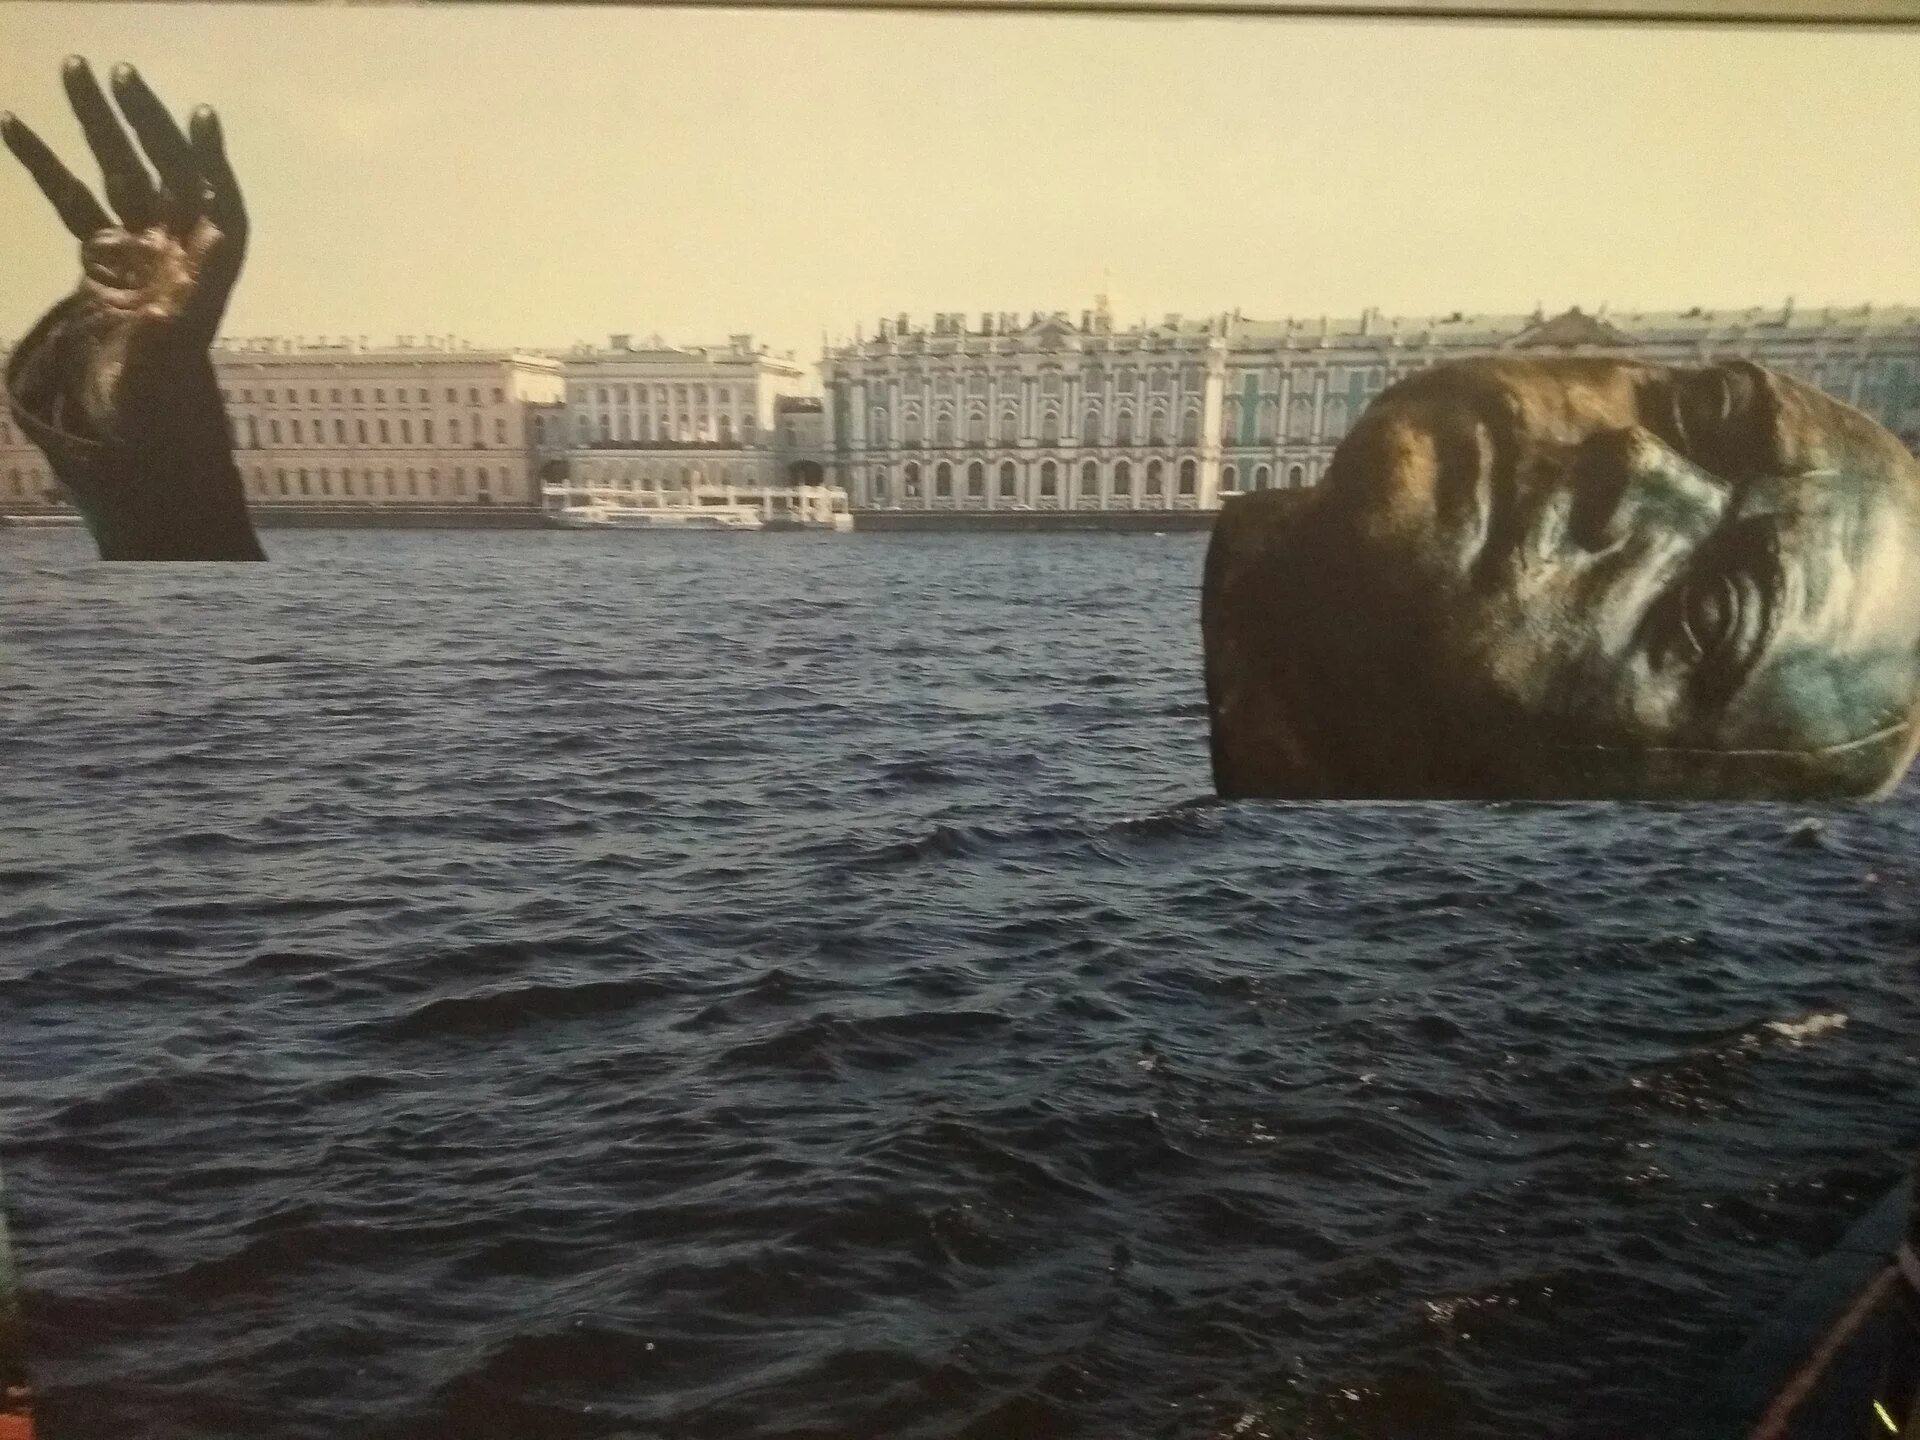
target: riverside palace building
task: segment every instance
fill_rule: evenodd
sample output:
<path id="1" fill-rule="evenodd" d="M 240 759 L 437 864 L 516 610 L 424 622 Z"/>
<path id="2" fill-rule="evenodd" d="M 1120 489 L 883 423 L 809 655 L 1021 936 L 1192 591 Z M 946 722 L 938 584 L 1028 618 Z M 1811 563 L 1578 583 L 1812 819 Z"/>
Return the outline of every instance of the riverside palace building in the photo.
<path id="1" fill-rule="evenodd" d="M 924 327 L 904 315 L 881 321 L 873 334 L 827 350 L 823 361 L 830 473 L 859 510 L 1207 510 L 1235 492 L 1314 485 L 1351 424 L 1383 388 L 1410 373 L 1443 361 L 1502 353 L 1628 356 L 1681 365 L 1739 356 L 1800 378 L 1865 411 L 1920 449 L 1920 308 L 1863 306 L 1642 313 L 1451 315 L 1407 320 L 1364 311 L 1358 318 L 1257 321 L 1233 313 L 1117 328 L 1103 302 L 1074 319 L 1065 313 L 938 314 Z"/>

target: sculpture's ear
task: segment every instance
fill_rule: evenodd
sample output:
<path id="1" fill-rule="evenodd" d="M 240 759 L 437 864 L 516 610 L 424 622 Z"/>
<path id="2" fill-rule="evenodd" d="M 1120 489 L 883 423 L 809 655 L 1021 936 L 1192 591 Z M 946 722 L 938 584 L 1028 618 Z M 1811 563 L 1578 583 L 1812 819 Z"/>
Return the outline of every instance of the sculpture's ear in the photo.
<path id="1" fill-rule="evenodd" d="M 1749 361 L 1736 359 L 1696 368 L 1684 368 L 1671 371 L 1670 389 L 1671 433 L 1662 437 L 1695 464 L 1711 474 L 1733 480 L 1783 472 L 1786 446 L 1776 376 Z"/>
<path id="2" fill-rule="evenodd" d="M 1214 785 L 1222 798 L 1300 798 L 1327 793 L 1328 778 L 1318 774 L 1310 743 L 1311 728 L 1300 708 L 1308 699 L 1301 686 L 1306 668 L 1294 650 L 1312 630 L 1302 564 L 1310 550 L 1301 541 L 1316 490 L 1259 491 L 1227 500 L 1215 524 L 1206 558 L 1201 613 Z"/>
<path id="3" fill-rule="evenodd" d="M 1876 465 L 1908 466 L 1910 457 L 1897 438 L 1865 414 L 1800 381 L 1743 359 L 1729 359 L 1699 368 L 1674 370 L 1667 412 L 1671 417 L 1662 436 L 1702 469 L 1733 480 L 1762 475 L 1790 475 L 1829 468 L 1845 459 Z"/>

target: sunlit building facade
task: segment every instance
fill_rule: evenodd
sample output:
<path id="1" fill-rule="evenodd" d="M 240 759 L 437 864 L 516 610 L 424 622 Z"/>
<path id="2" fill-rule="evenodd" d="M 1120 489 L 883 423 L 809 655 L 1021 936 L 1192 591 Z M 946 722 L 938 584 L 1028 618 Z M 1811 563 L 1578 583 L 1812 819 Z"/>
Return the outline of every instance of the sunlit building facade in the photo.
<path id="1" fill-rule="evenodd" d="M 776 355 L 746 334 L 732 336 L 725 345 L 671 346 L 655 337 L 636 343 L 631 336 L 616 334 L 605 348 L 581 346 L 560 354 L 566 383 L 568 470 L 572 483 L 640 492 L 683 490 L 704 485 L 759 487 L 783 483 L 785 476 L 778 421 L 781 404 L 809 389 L 808 370 L 790 355 Z"/>
<path id="2" fill-rule="evenodd" d="M 1339 440 L 1375 396 L 1397 379 L 1442 361 L 1501 353 L 1618 355 L 1682 364 L 1738 356 L 1796 376 L 1862 409 L 1920 450 L 1920 309 L 1912 307 L 1797 308 L 1790 303 L 1769 310 L 1475 315 L 1405 319 L 1370 311 L 1351 319 L 1256 321 L 1234 313 L 1117 328 L 1102 307 L 1069 315 L 939 315 L 923 328 L 903 316 L 881 321 L 873 336 L 828 351 L 824 363 L 832 475 L 861 509 L 1209 509 L 1239 490 L 1311 486 L 1323 475 Z"/>
<path id="3" fill-rule="evenodd" d="M 270 515 L 273 507 L 446 509 L 467 506 L 526 507 L 539 505 L 539 471 L 544 458 L 562 445 L 562 373 L 558 361 L 536 354 L 465 348 L 456 341 L 403 339 L 377 347 L 359 339 L 268 338 L 219 340 L 211 354 L 233 435 L 234 454 L 251 507 Z M 57 488 L 43 458 L 9 422 L 0 433 L 0 508 L 23 512 L 61 508 Z"/>

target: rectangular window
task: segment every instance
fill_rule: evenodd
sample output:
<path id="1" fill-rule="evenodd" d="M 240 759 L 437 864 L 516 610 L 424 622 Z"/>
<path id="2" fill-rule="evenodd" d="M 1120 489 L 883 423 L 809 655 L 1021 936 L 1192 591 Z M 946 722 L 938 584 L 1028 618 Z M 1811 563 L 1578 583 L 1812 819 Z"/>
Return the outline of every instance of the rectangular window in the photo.
<path id="1" fill-rule="evenodd" d="M 493 402 L 496 404 L 504 403 L 504 394 L 501 388 L 497 387 L 493 389 Z"/>
<path id="2" fill-rule="evenodd" d="M 374 404 L 385 404 L 385 393 L 384 389 L 375 389 L 374 394 Z"/>
<path id="3" fill-rule="evenodd" d="M 279 444 L 282 438 L 280 422 L 276 419 L 269 421 L 270 439 L 272 443 Z"/>
<path id="4" fill-rule="evenodd" d="M 335 440 L 337 444 L 345 444 L 345 425 L 343 419 L 336 418 L 334 422 Z"/>
<path id="5" fill-rule="evenodd" d="M 355 388 L 352 392 L 352 402 L 356 405 L 363 403 L 363 391 Z"/>
<path id="6" fill-rule="evenodd" d="M 477 387 L 469 388 L 469 405 L 479 404 L 479 393 Z M 600 399 L 603 404 L 607 401 L 607 392 L 605 388 L 600 389 Z"/>
<path id="7" fill-rule="evenodd" d="M 425 387 L 418 389 L 418 401 L 423 404 L 429 402 L 429 392 Z"/>
<path id="8" fill-rule="evenodd" d="M 264 403 L 272 405 L 275 401 L 275 391 L 272 389 L 267 389 L 263 392 L 264 396 Z"/>
<path id="9" fill-rule="evenodd" d="M 330 392 L 330 403 L 338 405 L 341 401 L 341 396 L 342 392 L 338 389 L 332 389 Z"/>
<path id="10" fill-rule="evenodd" d="M 315 404 L 319 403 L 319 392 L 317 388 L 309 390 L 309 403 Z"/>
<path id="11" fill-rule="evenodd" d="M 250 390 L 241 390 L 242 403 L 252 403 L 252 394 Z"/>
<path id="12" fill-rule="evenodd" d="M 446 402 L 450 404 L 457 403 L 457 391 L 452 387 L 448 387 L 445 393 Z"/>
<path id="13" fill-rule="evenodd" d="M 422 420 L 422 444 L 433 444 L 433 421 L 429 418 Z"/>
<path id="14" fill-rule="evenodd" d="M 506 424 L 504 419 L 496 419 L 495 426 L 496 443 L 500 443 L 504 444 L 506 441 Z"/>
<path id="15" fill-rule="evenodd" d="M 403 416 L 399 422 L 401 443 L 406 444 L 412 443 L 411 421 Z"/>
<path id="16" fill-rule="evenodd" d="M 385 418 L 381 418 L 378 422 L 379 438 L 383 444 L 388 443 L 390 439 L 389 427 L 389 423 Z"/>
<path id="17" fill-rule="evenodd" d="M 356 419 L 356 426 L 357 439 L 359 443 L 364 444 L 368 441 L 367 422 L 363 419 Z"/>

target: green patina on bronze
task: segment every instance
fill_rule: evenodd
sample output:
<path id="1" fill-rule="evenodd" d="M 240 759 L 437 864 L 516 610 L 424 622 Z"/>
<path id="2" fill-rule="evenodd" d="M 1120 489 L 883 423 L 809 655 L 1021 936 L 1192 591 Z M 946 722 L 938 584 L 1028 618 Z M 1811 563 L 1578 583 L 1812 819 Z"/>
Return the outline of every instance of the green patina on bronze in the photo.
<path id="1" fill-rule="evenodd" d="M 1901 779 L 1920 732 L 1920 463 L 1869 417 L 1811 388 L 1743 361 L 1684 368 L 1608 359 L 1508 357 L 1437 366 L 1387 390 L 1341 445 L 1321 487 L 1229 500 L 1208 551 L 1202 618 L 1216 787 L 1224 797 L 1429 799 L 1814 800 L 1879 796 Z"/>

